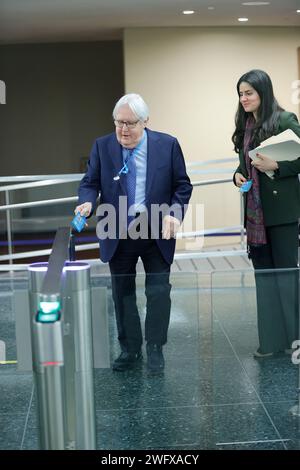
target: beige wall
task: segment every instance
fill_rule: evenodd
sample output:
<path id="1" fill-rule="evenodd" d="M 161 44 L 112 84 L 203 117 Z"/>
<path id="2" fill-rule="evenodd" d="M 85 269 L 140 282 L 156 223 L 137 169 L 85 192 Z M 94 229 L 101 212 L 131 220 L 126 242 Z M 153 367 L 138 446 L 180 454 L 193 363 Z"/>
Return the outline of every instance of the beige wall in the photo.
<path id="1" fill-rule="evenodd" d="M 236 82 L 243 73 L 253 68 L 262 68 L 271 75 L 276 96 L 283 107 L 298 114 L 299 106 L 292 103 L 292 82 L 298 79 L 297 49 L 300 45 L 300 28 L 236 28 L 149 28 L 129 29 L 125 31 L 124 38 L 125 86 L 127 92 L 139 92 L 149 104 L 151 120 L 149 127 L 176 135 L 181 143 L 187 162 L 235 157 L 232 148 L 231 137 L 234 127 L 234 116 L 237 105 Z M 205 229 L 239 224 L 239 196 L 236 188 L 229 183 L 194 190 L 193 201 L 205 203 Z M 231 177 L 231 173 L 215 174 L 191 175 L 193 180 Z M 232 243 L 232 238 L 226 238 L 226 243 Z M 231 168 L 233 164 L 221 166 Z M 219 243 L 219 239 L 214 239 L 214 243 Z"/>

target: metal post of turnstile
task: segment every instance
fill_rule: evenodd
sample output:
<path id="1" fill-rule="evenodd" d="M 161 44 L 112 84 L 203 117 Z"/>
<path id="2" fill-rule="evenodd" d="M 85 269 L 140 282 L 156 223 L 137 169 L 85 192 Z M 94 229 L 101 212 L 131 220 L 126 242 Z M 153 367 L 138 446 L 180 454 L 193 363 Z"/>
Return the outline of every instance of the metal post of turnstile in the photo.
<path id="1" fill-rule="evenodd" d="M 66 444 L 66 427 L 65 400 L 65 382 L 64 365 L 63 342 L 63 323 L 60 317 L 58 321 L 44 322 L 40 322 L 38 316 L 41 301 L 47 301 L 41 294 L 42 284 L 47 271 L 47 263 L 39 263 L 29 267 L 30 277 L 30 306 L 33 313 L 31 328 L 32 349 L 33 359 L 33 369 L 37 392 L 38 416 L 39 425 L 40 447 L 43 449 L 55 449 L 60 450 L 65 448 Z"/>
<path id="2" fill-rule="evenodd" d="M 67 424 L 68 442 L 72 445 L 73 441 L 75 449 L 96 449 L 96 435 L 93 368 L 92 317 L 90 274 L 90 267 L 87 263 L 79 262 L 67 262 L 63 271 L 62 284 L 62 295 L 64 319 L 64 353 L 67 403 Z"/>
<path id="3" fill-rule="evenodd" d="M 49 262 L 30 265 L 30 306 L 32 313 L 31 332 L 34 376 L 36 381 L 40 435 L 40 444 L 43 449 L 96 449 L 96 434 L 93 375 L 92 314 L 90 276 L 90 267 L 87 263 L 77 262 L 65 262 L 69 239 L 69 228 L 61 228 L 57 232 Z"/>

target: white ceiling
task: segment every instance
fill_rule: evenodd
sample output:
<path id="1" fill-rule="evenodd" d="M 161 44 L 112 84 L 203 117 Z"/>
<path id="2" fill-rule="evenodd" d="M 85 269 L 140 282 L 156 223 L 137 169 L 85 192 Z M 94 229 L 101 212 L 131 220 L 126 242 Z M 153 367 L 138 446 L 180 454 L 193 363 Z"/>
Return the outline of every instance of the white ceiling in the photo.
<path id="1" fill-rule="evenodd" d="M 84 41 L 122 38 L 122 29 L 136 27 L 237 26 L 243 27 L 256 26 L 300 26 L 300 13 L 295 13 L 300 7 L 300 0 L 270 0 L 270 5 L 264 6 L 250 6 L 242 5 L 243 0 L 0 0 L 0 43 L 79 41 Z M 195 15 L 181 15 L 183 9 L 190 9 L 195 10 Z M 237 18 L 242 16 L 250 18 L 247 23 L 238 23 Z"/>

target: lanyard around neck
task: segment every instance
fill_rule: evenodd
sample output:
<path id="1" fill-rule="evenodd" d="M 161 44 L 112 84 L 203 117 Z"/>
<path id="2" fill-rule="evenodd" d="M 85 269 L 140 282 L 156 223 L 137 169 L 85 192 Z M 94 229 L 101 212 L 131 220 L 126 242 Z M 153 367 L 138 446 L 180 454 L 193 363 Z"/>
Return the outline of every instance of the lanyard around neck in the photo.
<path id="1" fill-rule="evenodd" d="M 125 149 L 128 151 L 125 159 L 124 164 L 120 171 L 118 173 L 119 177 L 122 174 L 127 174 L 129 170 L 128 168 L 128 164 L 129 160 L 130 159 L 134 158 L 134 156 L 141 147 L 143 144 L 146 138 L 146 133 L 144 130 L 144 135 L 143 137 L 137 146 L 133 149 Z"/>

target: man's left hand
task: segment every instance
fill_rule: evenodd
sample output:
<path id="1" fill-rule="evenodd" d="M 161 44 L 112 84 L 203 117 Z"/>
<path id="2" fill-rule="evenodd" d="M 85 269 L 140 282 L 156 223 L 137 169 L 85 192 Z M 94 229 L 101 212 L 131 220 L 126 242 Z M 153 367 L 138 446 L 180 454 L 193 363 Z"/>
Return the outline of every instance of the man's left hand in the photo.
<path id="1" fill-rule="evenodd" d="M 262 172 L 264 172 L 272 170 L 274 171 L 278 169 L 278 165 L 277 162 L 259 153 L 256 154 L 257 160 L 251 162 L 252 165 L 258 170 Z"/>
<path id="2" fill-rule="evenodd" d="M 176 218 L 172 216 L 168 215 L 166 215 L 163 220 L 162 238 L 168 240 L 172 238 L 175 238 L 180 226 L 180 221 Z"/>

